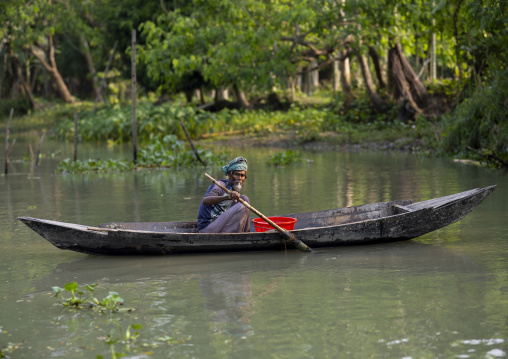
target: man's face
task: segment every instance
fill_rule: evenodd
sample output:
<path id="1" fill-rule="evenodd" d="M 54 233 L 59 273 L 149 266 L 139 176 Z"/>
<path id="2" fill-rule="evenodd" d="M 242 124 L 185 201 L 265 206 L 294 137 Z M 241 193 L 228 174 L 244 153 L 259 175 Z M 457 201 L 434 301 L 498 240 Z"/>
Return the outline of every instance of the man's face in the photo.
<path id="1" fill-rule="evenodd" d="M 234 190 L 238 192 L 242 189 L 243 184 L 246 178 L 246 171 L 233 171 L 228 174 L 228 177 L 232 185 L 233 189 Z"/>

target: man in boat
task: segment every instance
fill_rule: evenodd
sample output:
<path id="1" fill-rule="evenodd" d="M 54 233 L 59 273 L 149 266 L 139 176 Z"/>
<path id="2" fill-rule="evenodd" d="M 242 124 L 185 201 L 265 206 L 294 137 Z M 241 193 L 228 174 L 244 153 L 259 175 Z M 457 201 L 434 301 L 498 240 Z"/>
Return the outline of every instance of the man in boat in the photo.
<path id="1" fill-rule="evenodd" d="M 237 200 L 240 198 L 250 204 L 248 197 L 244 195 L 239 195 L 247 176 L 247 171 L 248 167 L 246 158 L 241 157 L 237 157 L 221 168 L 228 179 L 218 180 L 227 188 L 231 191 L 231 195 L 213 183 L 207 190 L 200 204 L 198 215 L 198 227 L 199 233 L 233 233 L 250 232 L 250 215 L 249 210 Z"/>

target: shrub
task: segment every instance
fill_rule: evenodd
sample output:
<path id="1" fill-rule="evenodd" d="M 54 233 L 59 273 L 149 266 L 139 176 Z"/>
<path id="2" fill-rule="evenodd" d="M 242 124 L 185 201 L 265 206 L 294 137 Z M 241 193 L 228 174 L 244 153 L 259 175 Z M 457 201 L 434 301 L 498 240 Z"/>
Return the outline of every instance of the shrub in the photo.
<path id="1" fill-rule="evenodd" d="M 467 152 L 469 147 L 476 149 L 483 149 L 493 151 L 499 153 L 504 153 L 508 152 L 508 69 L 496 72 L 492 82 L 488 85 L 478 87 L 474 94 L 459 105 L 454 112 L 447 120 L 447 127 L 443 133 L 441 147 L 445 151 L 450 153 Z"/>

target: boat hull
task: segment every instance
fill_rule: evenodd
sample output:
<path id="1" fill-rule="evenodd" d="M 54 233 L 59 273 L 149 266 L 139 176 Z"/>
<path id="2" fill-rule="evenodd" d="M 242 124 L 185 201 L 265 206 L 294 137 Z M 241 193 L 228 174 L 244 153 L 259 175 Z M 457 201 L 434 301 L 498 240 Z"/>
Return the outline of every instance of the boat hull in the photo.
<path id="1" fill-rule="evenodd" d="M 469 213 L 493 191 L 496 186 L 490 186 L 417 203 L 410 201 L 392 201 L 318 212 L 299 213 L 283 215 L 298 218 L 297 226 L 291 233 L 312 248 L 400 241 L 412 239 L 459 221 Z M 279 250 L 292 247 L 289 243 L 285 243 L 278 232 L 259 232 L 224 234 L 198 234 L 195 222 L 111 223 L 96 227 L 25 217 L 18 217 L 21 221 L 58 248 L 96 255 L 164 255 L 169 254 L 272 250 Z"/>

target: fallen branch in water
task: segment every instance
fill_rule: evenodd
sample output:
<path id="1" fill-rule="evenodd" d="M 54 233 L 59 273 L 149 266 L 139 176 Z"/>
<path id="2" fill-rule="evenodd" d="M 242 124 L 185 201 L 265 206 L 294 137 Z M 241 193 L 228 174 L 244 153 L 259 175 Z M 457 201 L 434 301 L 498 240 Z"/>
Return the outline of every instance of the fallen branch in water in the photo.
<path id="1" fill-rule="evenodd" d="M 508 169 L 508 162 L 505 161 L 500 158 L 499 157 L 496 153 L 492 152 L 487 153 L 483 151 L 483 152 L 476 150 L 469 146 L 468 145 L 468 149 L 472 151 L 482 157 L 487 162 L 492 164 L 497 167 L 500 167 Z"/>
<path id="2" fill-rule="evenodd" d="M 200 157 L 198 152 L 193 142 L 187 129 L 182 121 L 179 121 L 180 125 L 182 128 L 184 132 L 186 137 L 189 142 L 196 157 L 198 161 L 202 163 L 206 168 L 207 164 L 207 163 L 203 161 Z"/>

